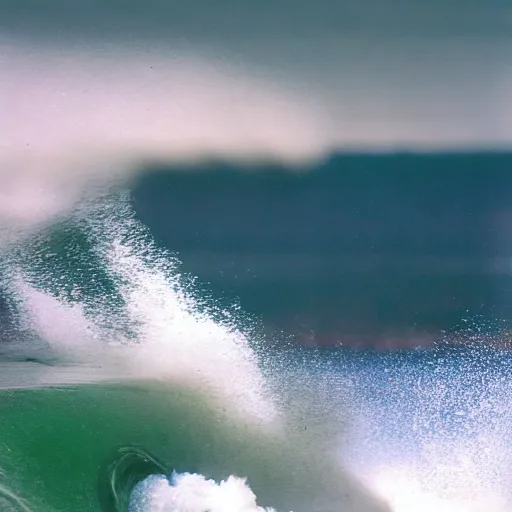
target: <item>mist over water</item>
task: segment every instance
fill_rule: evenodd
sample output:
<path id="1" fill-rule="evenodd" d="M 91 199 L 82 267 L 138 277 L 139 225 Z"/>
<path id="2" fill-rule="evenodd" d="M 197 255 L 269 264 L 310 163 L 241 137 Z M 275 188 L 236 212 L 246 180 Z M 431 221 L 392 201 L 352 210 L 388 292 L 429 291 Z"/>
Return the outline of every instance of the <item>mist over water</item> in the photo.
<path id="1" fill-rule="evenodd" d="M 436 20 L 428 17 L 421 6 L 384 8 L 365 2 L 358 7 L 344 3 L 334 5 L 326 1 L 320 4 L 304 3 L 294 10 L 285 3 L 256 9 L 248 4 L 211 9 L 199 5 L 155 2 L 144 7 L 134 1 L 123 7 L 76 4 L 78 9 L 53 1 L 42 11 L 35 2 L 22 9 L 10 3 L 2 6 L 0 71 L 5 78 L 0 85 L 1 206 L 2 238 L 6 241 L 65 210 L 82 194 L 85 185 L 133 176 L 146 164 L 205 161 L 212 158 L 247 163 L 264 160 L 292 163 L 293 167 L 323 158 L 335 150 L 395 151 L 400 150 L 507 149 L 512 141 L 509 106 L 512 75 L 510 39 L 497 29 L 510 23 L 510 11 L 499 3 L 459 11 L 452 6 L 435 5 Z"/>
<path id="2" fill-rule="evenodd" d="M 3 238 L 9 239 L 70 209 L 75 201 L 79 200 L 87 187 L 108 185 L 113 181 L 127 179 L 148 163 L 181 161 L 191 163 L 210 158 L 232 159 L 245 162 L 258 158 L 298 162 L 321 154 L 329 144 L 328 132 L 305 98 L 284 92 L 270 82 L 250 79 L 250 72 L 234 71 L 228 65 L 187 52 L 163 56 L 155 52 L 109 48 L 92 51 L 33 48 L 22 42 L 22 48 L 10 42 L 2 53 L 2 65 L 9 79 L 2 82 L 3 112 L 0 134 L 2 145 L 1 165 Z"/>

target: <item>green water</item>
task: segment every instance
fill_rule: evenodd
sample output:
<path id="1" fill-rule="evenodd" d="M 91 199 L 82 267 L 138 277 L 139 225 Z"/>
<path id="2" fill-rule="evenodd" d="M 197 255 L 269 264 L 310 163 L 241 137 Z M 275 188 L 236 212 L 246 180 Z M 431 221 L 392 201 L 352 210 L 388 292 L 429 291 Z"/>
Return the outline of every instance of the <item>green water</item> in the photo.
<path id="1" fill-rule="evenodd" d="M 235 422 L 222 407 L 213 409 L 201 395 L 182 388 L 152 383 L 133 383 L 129 385 L 92 385 L 25 390 L 3 390 L 0 394 L 0 465 L 5 473 L 6 483 L 11 491 L 25 500 L 30 509 L 39 512 L 90 512 L 114 510 L 100 480 L 107 465 L 113 461 L 120 447 L 135 446 L 156 455 L 164 467 L 181 471 L 197 472 L 216 479 L 226 478 L 231 474 L 246 476 L 261 506 L 274 506 L 281 510 L 308 510 L 304 504 L 318 503 L 322 507 L 328 507 L 327 502 L 341 503 L 347 499 L 340 483 L 347 480 L 324 457 L 320 451 L 315 452 L 310 434 L 306 431 L 287 432 L 286 441 L 279 435 L 270 435 L 255 427 Z M 363 494 L 357 499 L 357 493 L 349 499 L 370 503 Z"/>
<path id="2" fill-rule="evenodd" d="M 222 458 L 233 458 L 243 463 L 244 454 L 235 447 L 241 443 L 240 436 L 231 434 L 228 440 L 225 430 L 230 420 L 208 409 L 199 397 L 180 389 L 171 389 L 145 385 L 127 386 L 87 386 L 38 390 L 3 391 L 0 402 L 1 418 L 0 437 L 2 441 L 2 464 L 17 491 L 29 496 L 37 511 L 95 511 L 99 510 L 98 493 L 98 478 L 102 467 L 112 458 L 119 446 L 138 445 L 162 457 L 176 468 L 209 472 L 215 470 Z"/>

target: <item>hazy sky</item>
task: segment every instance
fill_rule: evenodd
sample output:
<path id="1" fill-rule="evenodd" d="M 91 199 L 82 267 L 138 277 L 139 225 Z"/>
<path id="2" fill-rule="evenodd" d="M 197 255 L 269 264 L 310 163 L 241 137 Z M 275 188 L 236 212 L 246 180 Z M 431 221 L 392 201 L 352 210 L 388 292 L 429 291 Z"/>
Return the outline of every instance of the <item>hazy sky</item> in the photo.
<path id="1" fill-rule="evenodd" d="M 151 0 L 147 1 L 97 0 L 79 2 L 66 0 L 3 0 L 0 4 L 0 42 L 24 42 L 33 47 L 51 43 L 54 51 L 88 51 L 90 56 L 105 54 L 104 45 L 115 46 L 126 55 L 131 51 L 140 55 L 157 49 L 161 55 L 174 55 L 184 49 L 212 53 L 224 63 L 245 66 L 264 77 L 279 81 L 283 90 L 298 90 L 329 114 L 329 129 L 338 145 L 399 146 L 508 146 L 512 140 L 512 4 L 507 0 L 480 1 L 330 0 L 302 1 L 280 0 L 251 2 L 236 0 L 211 2 L 204 0 Z M 144 57 L 150 65 L 151 56 Z"/>
<path id="2" fill-rule="evenodd" d="M 206 0 L 137 0 L 96 0 L 80 1 L 58 0 L 4 0 L 1 4 L 1 25 L 14 30 L 69 31 L 82 30 L 99 33 L 104 30 L 110 33 L 122 32 L 126 34 L 139 35 L 144 32 L 163 35 L 178 34 L 187 37 L 211 37 L 221 41 L 225 38 L 269 37 L 280 39 L 288 37 L 315 38 L 329 34 L 337 36 L 341 34 L 370 35 L 382 37 L 411 35 L 425 37 L 479 37 L 489 38 L 510 37 L 512 24 L 512 6 L 508 0 L 449 0 L 412 1 L 408 0 L 274 0 L 270 1 L 224 0 L 214 2 Z"/>

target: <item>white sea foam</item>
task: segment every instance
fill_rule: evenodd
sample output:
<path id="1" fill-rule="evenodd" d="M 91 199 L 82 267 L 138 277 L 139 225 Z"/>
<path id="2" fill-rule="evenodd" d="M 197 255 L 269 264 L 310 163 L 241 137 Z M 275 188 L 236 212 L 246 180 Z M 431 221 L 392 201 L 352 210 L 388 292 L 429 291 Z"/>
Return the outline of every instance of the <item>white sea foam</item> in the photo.
<path id="1" fill-rule="evenodd" d="M 511 475 L 510 404 L 511 385 L 508 376 L 509 357 L 483 345 L 473 353 L 463 352 L 436 357 L 432 351 L 400 366 L 387 365 L 384 380 L 377 365 L 372 373 L 365 374 L 364 381 L 371 391 L 363 391 L 354 401 L 359 404 L 359 413 L 354 415 L 354 427 L 344 439 L 339 453 L 343 466 L 350 469 L 373 492 L 385 500 L 394 512 L 433 512 L 505 512 L 511 509 L 512 497 L 509 484 Z M 358 376 L 354 385 L 355 389 L 365 386 Z"/>
<path id="2" fill-rule="evenodd" d="M 213 480 L 206 479 L 203 475 L 186 473 L 182 474 L 174 473 L 170 480 L 162 475 L 153 475 L 137 485 L 133 491 L 129 508 L 129 512 L 203 512 L 207 510 L 211 512 L 276 512 L 271 508 L 258 507 L 255 495 L 248 485 L 245 479 L 232 476 L 218 483 Z"/>
<path id="3" fill-rule="evenodd" d="M 425 475 L 415 475 L 414 469 L 408 468 L 401 470 L 391 466 L 374 476 L 372 486 L 376 493 L 389 503 L 393 512 L 483 512 L 487 511 L 498 512 L 507 512 L 510 508 L 510 503 L 506 497 L 501 495 L 494 490 L 485 488 L 481 481 L 472 479 L 472 474 L 458 475 L 460 482 L 454 482 L 454 475 L 458 468 L 452 468 L 451 472 L 443 468 L 439 468 L 436 485 L 425 483 Z"/>
<path id="4" fill-rule="evenodd" d="M 73 382 L 80 381 L 80 370 L 84 380 L 113 379 L 157 379 L 202 390 L 212 399 L 232 406 L 235 415 L 269 424 L 276 420 L 277 414 L 259 369 L 257 360 L 246 336 L 236 325 L 235 321 L 217 322 L 208 311 L 200 309 L 200 300 L 182 284 L 177 261 L 148 244 L 144 228 L 133 217 L 133 213 L 125 201 L 108 201 L 89 215 L 89 234 L 93 239 L 100 264 L 116 285 L 115 294 L 124 302 L 121 316 L 117 309 L 93 294 L 79 300 L 59 293 L 59 286 L 69 287 L 77 284 L 60 282 L 63 276 L 54 276 L 50 257 L 49 267 L 33 274 L 20 266 L 14 273 L 12 285 L 18 304 L 21 328 L 46 343 L 53 354 L 73 365 L 69 372 Z M 62 381 L 62 371 L 56 376 L 50 370 L 38 373 L 33 385 L 42 385 L 41 379 L 47 376 L 50 385 L 55 379 Z M 43 288 L 40 283 L 46 272 L 55 277 L 55 289 Z M 101 367 L 101 371 L 90 371 L 95 367 Z M 114 325 L 114 330 L 105 327 Z"/>

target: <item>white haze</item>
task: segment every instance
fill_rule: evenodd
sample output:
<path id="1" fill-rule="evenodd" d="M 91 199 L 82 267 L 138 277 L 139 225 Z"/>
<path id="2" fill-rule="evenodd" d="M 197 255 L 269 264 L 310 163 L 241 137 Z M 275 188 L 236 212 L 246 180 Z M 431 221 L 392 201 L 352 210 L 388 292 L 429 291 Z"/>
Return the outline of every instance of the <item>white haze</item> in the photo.
<path id="1" fill-rule="evenodd" d="M 191 163 L 211 158 L 216 158 L 247 162 L 264 159 L 296 164 L 322 155 L 331 146 L 326 121 L 306 97 L 291 92 L 269 80 L 252 76 L 250 71 L 212 58 L 198 57 L 186 52 L 170 55 L 154 52 L 113 50 L 82 52 L 17 46 L 4 43 L 0 57 L 0 230 L 4 242 L 68 209 L 89 184 L 128 178 L 147 163 Z"/>
<path id="2" fill-rule="evenodd" d="M 435 150 L 465 147 L 506 147 L 512 139 L 512 126 L 509 119 L 510 66 L 486 68 L 487 86 L 479 78 L 469 91 L 459 91 L 463 76 L 471 76 L 481 57 L 468 61 L 460 51 L 452 51 L 450 60 L 434 48 L 425 63 L 394 60 L 376 53 L 348 56 L 354 44 L 333 41 L 329 51 L 316 49 L 314 42 L 293 46 L 294 50 L 267 49 L 269 67 L 256 57 L 259 66 L 252 67 L 249 60 L 218 50 L 196 51 L 174 44 L 102 42 L 77 44 L 67 40 L 53 43 L 4 36 L 0 41 L 0 245 L 10 242 L 68 210 L 91 185 L 130 178 L 148 164 L 191 164 L 212 158 L 248 163 L 264 160 L 280 161 L 293 169 L 326 156 L 332 150 L 343 148 Z"/>

